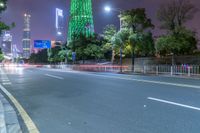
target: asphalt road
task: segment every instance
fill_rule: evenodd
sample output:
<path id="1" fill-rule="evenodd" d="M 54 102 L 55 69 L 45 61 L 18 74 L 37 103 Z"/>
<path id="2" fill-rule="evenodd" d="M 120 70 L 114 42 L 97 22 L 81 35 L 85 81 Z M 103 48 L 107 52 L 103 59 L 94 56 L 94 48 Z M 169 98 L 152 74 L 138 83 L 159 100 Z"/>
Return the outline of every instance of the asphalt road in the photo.
<path id="1" fill-rule="evenodd" d="M 11 83 L 4 83 L 3 79 L 0 82 L 9 92 L 11 92 L 24 108 L 39 129 L 41 133 L 200 133 L 200 80 L 161 77 L 151 76 L 133 76 L 104 73 L 99 73 L 65 72 L 34 68 L 18 68 L 14 69 L 4 69 Z"/>

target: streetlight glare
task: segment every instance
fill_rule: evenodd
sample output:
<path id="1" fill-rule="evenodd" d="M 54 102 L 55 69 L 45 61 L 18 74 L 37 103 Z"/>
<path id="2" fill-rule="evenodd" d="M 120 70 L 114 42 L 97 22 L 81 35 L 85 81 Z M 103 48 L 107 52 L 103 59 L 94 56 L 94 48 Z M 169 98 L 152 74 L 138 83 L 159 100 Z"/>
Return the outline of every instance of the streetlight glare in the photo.
<path id="1" fill-rule="evenodd" d="M 108 12 L 112 11 L 110 10 L 112 9 L 108 6 L 105 6 L 104 10 Z"/>
<path id="2" fill-rule="evenodd" d="M 57 35 L 62 35 L 62 32 L 57 32 Z"/>
<path id="3" fill-rule="evenodd" d="M 0 7 L 4 7 L 4 3 L 0 3 Z"/>

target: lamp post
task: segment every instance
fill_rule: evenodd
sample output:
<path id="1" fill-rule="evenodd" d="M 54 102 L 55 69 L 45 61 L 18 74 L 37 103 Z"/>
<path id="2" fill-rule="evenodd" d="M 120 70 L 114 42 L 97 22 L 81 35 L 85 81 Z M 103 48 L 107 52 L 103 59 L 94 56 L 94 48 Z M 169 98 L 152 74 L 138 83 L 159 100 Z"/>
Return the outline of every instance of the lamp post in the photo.
<path id="1" fill-rule="evenodd" d="M 106 12 L 110 12 L 113 11 L 118 12 L 120 16 L 121 16 L 121 15 L 123 11 L 122 9 L 118 8 L 112 8 L 109 6 L 105 6 L 104 9 Z M 119 19 L 120 23 L 120 31 L 122 28 L 122 22 L 121 18 L 119 18 L 120 20 Z"/>
<path id="2" fill-rule="evenodd" d="M 119 13 L 120 29 L 121 32 L 122 26 L 122 21 L 121 17 L 120 17 L 123 11 L 122 9 L 118 8 L 112 8 L 108 6 L 105 6 L 104 9 L 107 13 L 108 12 L 114 11 Z M 120 66 L 120 72 L 122 72 L 122 46 L 120 46 L 120 64 L 121 68 Z"/>

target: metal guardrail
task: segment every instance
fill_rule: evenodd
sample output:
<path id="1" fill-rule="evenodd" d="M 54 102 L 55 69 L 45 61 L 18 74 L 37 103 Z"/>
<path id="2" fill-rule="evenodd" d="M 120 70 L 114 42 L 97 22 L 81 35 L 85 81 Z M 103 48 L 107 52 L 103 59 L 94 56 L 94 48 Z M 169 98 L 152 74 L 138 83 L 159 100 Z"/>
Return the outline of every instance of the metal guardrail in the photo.
<path id="1" fill-rule="evenodd" d="M 121 72 L 128 71 L 129 67 L 127 66 L 111 65 L 46 65 L 43 67 L 50 68 L 61 69 L 70 70 L 85 71 L 100 72 L 114 72 L 116 73 L 121 71 L 121 70 L 123 71 Z"/>
<path id="2" fill-rule="evenodd" d="M 175 75 L 192 76 L 200 76 L 200 66 L 198 65 L 173 65 L 175 66 L 167 65 L 149 65 L 145 66 L 135 66 L 134 71 L 135 73 L 152 74 L 157 74 L 155 75 L 164 74 L 171 75 L 171 76 Z"/>
<path id="3" fill-rule="evenodd" d="M 134 73 L 146 74 L 152 74 L 159 75 L 163 74 L 165 75 L 169 75 L 174 76 L 172 75 L 190 76 L 200 76 L 200 65 L 173 65 L 175 66 L 167 65 L 145 65 L 143 66 L 134 66 Z M 71 70 L 83 71 L 102 72 L 112 72 L 116 73 L 121 72 L 121 68 L 122 70 L 122 72 L 131 73 L 133 73 L 132 70 L 132 66 L 128 66 L 110 65 L 46 65 L 42 67 L 58 69 Z"/>

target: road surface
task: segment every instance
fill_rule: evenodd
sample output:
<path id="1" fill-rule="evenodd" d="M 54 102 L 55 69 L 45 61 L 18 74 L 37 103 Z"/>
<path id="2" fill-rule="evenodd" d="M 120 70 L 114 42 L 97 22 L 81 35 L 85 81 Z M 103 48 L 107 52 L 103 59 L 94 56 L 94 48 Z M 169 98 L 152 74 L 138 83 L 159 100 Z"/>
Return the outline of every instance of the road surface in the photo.
<path id="1" fill-rule="evenodd" d="M 12 68 L 8 69 L 3 69 L 9 80 L 1 80 L 0 82 L 19 102 L 31 118 L 41 133 L 200 133 L 200 80 L 194 79 L 169 78 L 165 77 L 147 76 L 135 76 L 104 73 L 70 72 L 65 71 L 34 68 Z"/>

